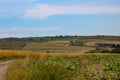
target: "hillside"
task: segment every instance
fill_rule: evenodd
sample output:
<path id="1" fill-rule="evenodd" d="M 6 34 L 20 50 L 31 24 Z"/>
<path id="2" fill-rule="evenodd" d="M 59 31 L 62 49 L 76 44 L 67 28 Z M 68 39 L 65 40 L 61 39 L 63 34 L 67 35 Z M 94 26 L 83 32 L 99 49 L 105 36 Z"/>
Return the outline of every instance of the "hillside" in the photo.
<path id="1" fill-rule="evenodd" d="M 97 49 L 96 44 L 100 43 L 98 44 L 118 44 L 119 46 L 120 42 L 120 37 L 118 36 L 51 36 L 53 37 L 48 36 L 50 37 L 37 37 L 21 38 L 8 38 L 0 39 L 0 49 L 3 50 L 25 50 L 38 52 L 55 53 L 83 53 L 91 51 L 96 49 L 96 47 Z M 117 51 L 119 49 L 118 47 Z M 100 52 L 102 51 L 97 51 Z"/>

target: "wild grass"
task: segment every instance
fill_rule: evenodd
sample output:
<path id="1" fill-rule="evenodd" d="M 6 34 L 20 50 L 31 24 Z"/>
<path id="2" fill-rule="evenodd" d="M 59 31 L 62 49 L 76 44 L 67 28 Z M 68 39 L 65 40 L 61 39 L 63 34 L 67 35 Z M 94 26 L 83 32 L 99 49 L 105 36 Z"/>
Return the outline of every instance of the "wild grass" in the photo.
<path id="1" fill-rule="evenodd" d="M 7 80 L 119 80 L 120 78 L 120 64 L 119 59 L 120 61 L 120 56 L 101 56 L 91 55 L 87 56 L 83 55 L 79 56 L 64 56 L 62 55 L 61 57 L 59 56 L 50 57 L 46 59 L 42 60 L 33 61 L 26 60 L 29 62 L 23 61 L 24 62 L 19 62 L 13 65 L 8 69 L 7 76 Z"/>
<path id="2" fill-rule="evenodd" d="M 41 53 L 38 54 L 37 52 L 23 51 L 7 50 L 0 50 L 0 62 L 3 61 L 9 60 L 20 59 L 25 59 L 29 57 L 29 58 L 36 59 L 40 58 L 40 56 L 45 56 L 47 54 Z"/>
<path id="3" fill-rule="evenodd" d="M 62 56 L 76 56 L 87 55 L 85 56 L 93 55 L 106 56 L 119 55 L 117 54 L 113 54 L 105 53 L 107 54 L 97 53 L 98 54 L 94 53 L 96 54 L 89 53 L 91 54 L 87 53 L 86 54 L 82 53 L 65 53 L 67 54 L 61 53 L 50 53 L 36 52 L 26 51 L 22 51 L 8 50 L 0 50 L 0 62 L 3 61 L 17 59 L 29 59 L 27 58 L 34 59 L 43 59 L 49 57 Z"/>
<path id="4" fill-rule="evenodd" d="M 8 60 L 11 59 L 22 59 L 21 61 L 14 63 L 16 64 L 11 65 L 7 72 L 7 80 L 119 80 L 120 78 L 120 59 L 120 55 L 116 54 L 100 54 L 102 53 L 94 54 L 88 54 L 90 53 L 84 54 L 77 53 L 75 54 L 69 54 L 53 53 L 43 53 L 37 52 L 19 51 L 0 51 L 0 56 L 4 56 L 2 55 L 9 57 Z"/>

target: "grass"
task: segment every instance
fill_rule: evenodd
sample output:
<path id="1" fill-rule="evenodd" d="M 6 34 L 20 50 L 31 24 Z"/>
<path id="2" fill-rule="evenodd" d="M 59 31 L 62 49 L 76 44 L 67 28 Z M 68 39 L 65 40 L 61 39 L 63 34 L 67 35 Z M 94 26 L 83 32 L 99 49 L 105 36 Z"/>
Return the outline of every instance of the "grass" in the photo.
<path id="1" fill-rule="evenodd" d="M 51 56 L 49 57 L 62 56 L 75 56 L 88 55 L 88 56 L 91 55 L 105 56 L 106 56 L 119 55 L 117 54 L 113 54 L 105 53 L 106 54 L 99 53 L 96 54 L 96 53 L 91 54 L 93 53 L 88 54 L 90 53 L 83 54 L 85 53 L 65 53 L 67 54 L 61 53 L 50 53 L 36 52 L 26 51 L 22 51 L 8 50 L 0 50 L 0 62 L 3 61 L 17 59 L 25 59 L 29 57 L 30 58 L 32 58 L 37 59 L 38 57 L 38 59 L 41 58 L 41 59 L 44 58 L 48 57 Z"/>
<path id="2" fill-rule="evenodd" d="M 15 51 L 7 50 L 6 50 L 0 50 L 0 62 L 3 61 L 15 59 L 20 59 L 26 57 L 24 56 L 25 54 Z"/>
<path id="3" fill-rule="evenodd" d="M 50 57 L 46 59 L 41 61 L 42 60 L 32 61 L 28 61 L 27 63 L 21 62 L 19 62 L 13 65 L 8 69 L 8 74 L 7 72 L 8 79 L 6 80 L 119 80 L 120 78 L 120 61 L 120 56 L 98 56 L 92 55 L 87 56 L 83 55 L 85 56 L 64 56 L 60 57 L 58 56 L 54 57 Z"/>
<path id="4" fill-rule="evenodd" d="M 7 58 L 3 59 L 4 58 L 0 58 L 1 61 L 5 60 L 20 59 L 21 59 L 20 61 L 15 63 L 16 64 L 11 65 L 7 72 L 7 80 L 119 80 L 120 78 L 120 59 L 120 55 L 116 54 L 108 54 L 110 53 L 102 54 L 101 53 L 95 54 L 88 54 L 90 53 L 85 54 L 81 53 L 71 54 L 51 53 L 34 52 L 22 51 L 8 51 L 2 50 L 4 51 L 0 51 L 0 57 L 7 56 Z"/>
<path id="5" fill-rule="evenodd" d="M 22 51 L 8 50 L 0 50 L 0 62 L 9 60 L 20 59 L 24 59 L 28 57 L 31 58 L 36 59 L 41 57 L 38 56 L 45 56 L 47 54 L 39 53 L 39 54 L 36 52 L 32 53 L 34 52 L 26 51 Z"/>

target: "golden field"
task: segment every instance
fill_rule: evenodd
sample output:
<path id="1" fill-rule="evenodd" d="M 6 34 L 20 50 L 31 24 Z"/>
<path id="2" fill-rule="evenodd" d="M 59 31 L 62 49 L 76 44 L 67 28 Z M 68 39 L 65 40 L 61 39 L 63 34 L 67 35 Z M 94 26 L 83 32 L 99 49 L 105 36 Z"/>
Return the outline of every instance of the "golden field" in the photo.
<path id="1" fill-rule="evenodd" d="M 54 56 L 52 57 L 57 56 L 83 56 L 83 55 L 87 56 L 91 55 L 102 56 L 109 56 L 118 55 L 120 54 L 116 54 L 104 53 L 51 53 L 37 52 L 26 51 L 22 51 L 8 50 L 0 50 L 0 61 L 8 60 L 17 59 L 21 59 L 30 57 L 34 58 L 38 57 L 36 58 L 44 58 L 52 56 L 50 57 Z"/>

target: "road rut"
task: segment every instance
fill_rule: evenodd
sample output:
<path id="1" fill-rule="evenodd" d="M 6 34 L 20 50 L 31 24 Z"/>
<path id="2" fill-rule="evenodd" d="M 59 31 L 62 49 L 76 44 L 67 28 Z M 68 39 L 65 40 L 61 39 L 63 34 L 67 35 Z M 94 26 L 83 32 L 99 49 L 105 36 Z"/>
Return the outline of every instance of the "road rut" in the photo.
<path id="1" fill-rule="evenodd" d="M 6 73 L 8 68 L 14 61 L 13 60 L 11 61 L 1 62 L 0 65 L 0 80 L 6 80 Z"/>

